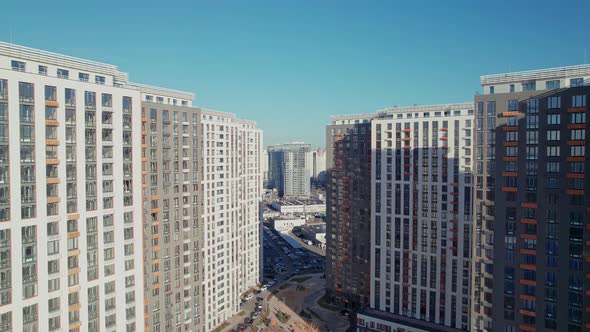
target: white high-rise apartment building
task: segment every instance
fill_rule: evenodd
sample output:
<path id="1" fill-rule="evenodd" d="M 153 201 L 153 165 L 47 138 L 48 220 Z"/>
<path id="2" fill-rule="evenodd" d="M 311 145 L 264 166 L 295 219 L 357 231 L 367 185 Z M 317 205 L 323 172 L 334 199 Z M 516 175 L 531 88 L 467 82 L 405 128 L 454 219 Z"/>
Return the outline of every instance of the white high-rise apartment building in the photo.
<path id="1" fill-rule="evenodd" d="M 269 162 L 269 185 L 278 190 L 281 196 L 293 198 L 308 198 L 310 195 L 310 186 L 311 168 L 310 155 L 311 145 L 297 142 L 284 144 L 268 146 Z"/>
<path id="2" fill-rule="evenodd" d="M 127 86 L 127 75 L 113 66 L 0 42 L 0 331 L 133 331 L 142 329 L 143 311 L 142 250 L 136 245 L 142 242 L 141 191 L 140 109 L 140 92 Z"/>
<path id="3" fill-rule="evenodd" d="M 201 179 L 203 236 L 201 249 L 203 262 L 202 279 L 203 331 L 208 331 L 221 323 L 239 311 L 240 296 L 259 282 L 259 255 L 260 241 L 259 204 L 262 193 L 261 153 L 262 149 L 262 131 L 251 121 L 236 119 L 233 114 L 201 110 L 199 122 L 203 139 L 200 146 L 202 153 Z"/>
<path id="4" fill-rule="evenodd" d="M 473 103 L 443 105 L 419 106 L 387 109 L 377 114 L 371 121 L 371 275 L 370 308 L 357 316 L 361 332 L 375 325 L 394 330 L 400 328 L 426 330 L 448 327 L 448 332 L 469 329 L 471 266 L 472 198 L 473 194 L 471 149 L 473 132 Z"/>
<path id="5" fill-rule="evenodd" d="M 319 148 L 318 149 L 310 153 L 310 158 L 311 180 L 315 183 L 319 183 L 325 180 L 326 174 L 325 175 L 326 169 L 326 150 Z"/>

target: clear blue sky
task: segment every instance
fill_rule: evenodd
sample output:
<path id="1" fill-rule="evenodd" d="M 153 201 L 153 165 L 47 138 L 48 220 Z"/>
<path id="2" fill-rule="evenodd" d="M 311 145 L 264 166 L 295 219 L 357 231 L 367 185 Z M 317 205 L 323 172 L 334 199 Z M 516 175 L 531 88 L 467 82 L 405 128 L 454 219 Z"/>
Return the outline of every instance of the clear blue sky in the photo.
<path id="1" fill-rule="evenodd" d="M 479 76 L 485 74 L 583 63 L 585 48 L 590 62 L 589 16 L 590 0 L 570 1 L 417 1 L 413 4 L 400 4 L 396 1 L 277 0 L 273 1 L 246 0 L 224 1 L 69 1 L 5 1 L 0 12 L 0 40 L 115 64 L 137 82 L 196 92 L 195 106 L 235 113 L 244 118 L 255 120 L 264 129 L 266 145 L 296 140 L 322 147 L 325 143 L 325 128 L 330 115 L 371 112 L 389 106 L 470 101 L 479 89 Z"/>

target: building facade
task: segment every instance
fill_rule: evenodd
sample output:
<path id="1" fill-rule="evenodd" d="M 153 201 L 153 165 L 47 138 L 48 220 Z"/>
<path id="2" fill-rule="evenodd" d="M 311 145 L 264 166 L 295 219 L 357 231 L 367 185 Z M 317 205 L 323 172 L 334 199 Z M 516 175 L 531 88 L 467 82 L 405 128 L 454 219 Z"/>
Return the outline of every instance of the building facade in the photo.
<path id="1" fill-rule="evenodd" d="M 319 148 L 316 150 L 311 152 L 310 163 L 311 161 L 311 180 L 314 185 L 322 185 L 325 183 L 326 173 L 326 153 L 324 149 Z"/>
<path id="2" fill-rule="evenodd" d="M 135 245 L 142 240 L 141 205 L 141 152 L 140 143 L 141 119 L 140 93 L 127 86 L 127 76 L 114 66 L 5 43 L 0 43 L 0 294 L 0 331 L 134 331 L 143 328 L 143 297 L 142 250 Z"/>
<path id="3" fill-rule="evenodd" d="M 326 290 L 330 300 L 355 308 L 365 307 L 369 302 L 370 276 L 371 184 L 371 126 L 370 121 L 373 116 L 332 116 L 332 123 L 327 126 L 326 139 L 327 180 L 326 189 Z"/>
<path id="4" fill-rule="evenodd" d="M 146 313 L 145 328 L 150 331 L 210 331 L 238 311 L 241 294 L 257 284 L 259 278 L 260 228 L 258 207 L 262 192 L 261 152 L 262 133 L 253 122 L 237 119 L 231 114 L 189 107 L 180 105 L 192 95 L 171 94 L 169 90 L 145 89 L 142 85 L 144 119 L 145 123 L 144 150 L 145 161 L 144 190 L 144 245 L 147 258 L 145 263 L 146 279 L 146 298 L 149 308 Z M 177 104 L 157 103 L 146 97 L 147 93 L 163 101 L 178 99 Z"/>
<path id="5" fill-rule="evenodd" d="M 269 170 L 269 185 L 278 190 L 280 196 L 294 198 L 308 198 L 310 195 L 310 152 L 311 148 L 310 144 L 296 143 L 283 144 L 268 146 Z"/>
<path id="6" fill-rule="evenodd" d="M 588 168 L 587 99 L 589 94 L 590 64 L 532 71 L 482 76 L 483 95 L 476 96 L 475 182 L 473 288 L 472 331 L 581 331 L 590 329 L 590 313 L 586 309 L 589 302 L 588 229 L 590 197 L 585 191 L 590 185 L 585 173 Z"/>
<path id="7" fill-rule="evenodd" d="M 371 272 L 370 307 L 381 312 L 407 317 L 412 323 L 406 329 L 424 325 L 425 329 L 433 324 L 449 327 L 459 330 L 467 330 L 469 326 L 472 216 L 472 168 L 471 154 L 473 117 L 474 109 L 472 103 L 422 106 L 386 109 L 371 121 L 371 241 Z M 396 323 L 404 326 L 406 319 Z"/>

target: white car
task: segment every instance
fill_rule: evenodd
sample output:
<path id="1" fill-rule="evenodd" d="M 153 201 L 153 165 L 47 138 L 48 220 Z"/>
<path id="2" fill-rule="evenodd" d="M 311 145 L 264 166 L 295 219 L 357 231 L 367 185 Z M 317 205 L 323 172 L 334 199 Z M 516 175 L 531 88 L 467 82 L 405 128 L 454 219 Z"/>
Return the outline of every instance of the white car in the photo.
<path id="1" fill-rule="evenodd" d="M 265 291 L 267 289 L 267 285 L 264 285 L 260 287 L 260 291 Z"/>
<path id="2" fill-rule="evenodd" d="M 253 295 L 252 294 L 248 294 L 245 298 L 246 301 L 248 301 L 253 298 Z"/>

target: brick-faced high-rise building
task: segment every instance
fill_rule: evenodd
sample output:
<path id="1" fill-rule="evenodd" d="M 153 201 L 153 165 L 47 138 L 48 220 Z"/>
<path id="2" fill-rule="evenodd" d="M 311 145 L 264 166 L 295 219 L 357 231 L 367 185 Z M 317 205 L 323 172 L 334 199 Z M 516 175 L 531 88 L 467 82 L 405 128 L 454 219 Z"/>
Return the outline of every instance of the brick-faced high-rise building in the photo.
<path id="1" fill-rule="evenodd" d="M 363 116 L 340 116 L 332 118 L 332 123 L 327 126 L 326 147 L 326 170 L 327 174 L 326 193 L 327 230 L 326 243 L 326 291 L 331 300 L 356 308 L 363 307 L 369 304 L 370 272 L 370 262 L 371 174 L 371 115 Z"/>
<path id="2" fill-rule="evenodd" d="M 166 89 L 135 84 L 142 93 L 142 141 L 144 198 L 144 256 L 146 315 L 145 331 L 210 331 L 239 311 L 240 298 L 243 293 L 259 282 L 259 239 L 260 229 L 258 209 L 262 191 L 261 152 L 262 144 L 262 132 L 253 121 L 238 119 L 232 114 L 191 107 L 192 94 Z"/>
<path id="3" fill-rule="evenodd" d="M 472 159 L 471 154 L 473 119 L 473 103 L 418 106 L 387 109 L 373 115 L 369 122 L 370 143 L 367 150 L 371 155 L 368 172 L 370 179 L 370 238 L 364 240 L 370 245 L 370 307 L 360 311 L 357 316 L 357 327 L 359 331 L 389 330 L 456 331 L 467 329 L 469 325 L 472 216 Z M 352 175 L 363 178 L 362 172 Z"/>
<path id="4" fill-rule="evenodd" d="M 475 185 L 476 191 L 474 211 L 473 284 L 472 331 L 582 331 L 590 329 L 590 285 L 589 244 L 590 196 L 587 191 L 590 186 L 589 178 L 585 174 L 589 168 L 587 126 L 589 86 L 585 85 L 590 78 L 590 64 L 532 71 L 482 76 L 483 95 L 476 96 L 475 133 Z"/>

